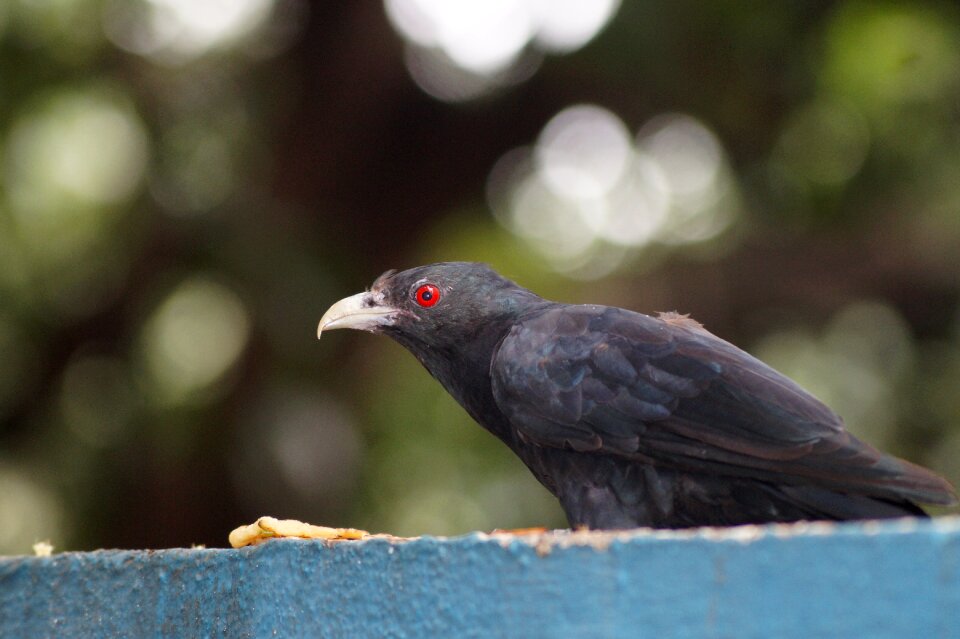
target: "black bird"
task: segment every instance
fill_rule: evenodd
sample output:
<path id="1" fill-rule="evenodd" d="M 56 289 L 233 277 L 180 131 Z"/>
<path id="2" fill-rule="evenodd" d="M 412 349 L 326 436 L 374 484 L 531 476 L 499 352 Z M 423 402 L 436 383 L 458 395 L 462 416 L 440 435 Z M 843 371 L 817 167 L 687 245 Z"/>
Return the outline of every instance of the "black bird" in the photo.
<path id="1" fill-rule="evenodd" d="M 654 317 L 614 307 L 550 302 L 506 279 L 484 264 L 451 262 L 382 274 L 369 290 L 337 302 L 322 317 L 317 331 L 351 328 L 386 334 L 409 350 L 477 422 L 508 445 L 559 500 L 572 526 L 599 528 L 659 527 L 666 528 L 807 520 L 836 520 L 925 516 L 918 503 L 955 504 L 957 498 L 950 484 L 930 471 L 881 452 L 847 433 L 839 416 L 791 380 L 681 314 L 669 313 Z"/>

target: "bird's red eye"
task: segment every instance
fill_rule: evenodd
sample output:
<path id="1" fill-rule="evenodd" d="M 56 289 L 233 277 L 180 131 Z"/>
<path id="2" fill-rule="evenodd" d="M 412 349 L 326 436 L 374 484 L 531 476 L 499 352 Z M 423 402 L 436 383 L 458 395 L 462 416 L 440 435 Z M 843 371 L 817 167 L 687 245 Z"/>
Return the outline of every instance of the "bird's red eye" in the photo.
<path id="1" fill-rule="evenodd" d="M 439 300 L 441 295 L 438 287 L 432 284 L 423 284 L 415 291 L 415 299 L 418 304 L 423 307 L 433 307 Z"/>

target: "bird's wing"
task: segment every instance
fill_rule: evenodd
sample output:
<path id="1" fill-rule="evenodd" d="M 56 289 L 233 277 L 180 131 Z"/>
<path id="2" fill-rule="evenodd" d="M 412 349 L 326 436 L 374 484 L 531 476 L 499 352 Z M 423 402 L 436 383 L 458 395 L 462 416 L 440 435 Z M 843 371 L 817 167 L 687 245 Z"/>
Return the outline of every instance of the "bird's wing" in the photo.
<path id="1" fill-rule="evenodd" d="M 693 471 L 752 477 L 782 483 L 814 483 L 837 490 L 932 503 L 952 503 L 955 499 L 949 484 L 929 471 L 884 454 L 851 436 L 835 413 L 789 379 L 683 316 L 667 315 L 659 319 L 613 307 L 559 305 L 517 324 L 502 341 L 490 365 L 495 402 L 524 441 L 544 447 L 557 447 L 652 461 Z"/>

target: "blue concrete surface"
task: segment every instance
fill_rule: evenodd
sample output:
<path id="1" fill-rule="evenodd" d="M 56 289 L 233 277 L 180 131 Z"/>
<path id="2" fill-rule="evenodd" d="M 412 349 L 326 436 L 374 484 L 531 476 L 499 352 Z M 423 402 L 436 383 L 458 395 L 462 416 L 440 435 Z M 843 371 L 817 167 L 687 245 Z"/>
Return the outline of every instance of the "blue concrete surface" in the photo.
<path id="1" fill-rule="evenodd" d="M 281 540 L 239 550 L 105 551 L 57 554 L 50 558 L 14 557 L 0 559 L 0 637 L 350 637 L 485 637 L 830 638 L 960 638 L 960 518 L 942 520 L 790 527 L 759 527 L 700 532 L 562 533 L 519 539 L 476 534 L 452 539 L 421 538 L 401 543 L 381 539 L 335 543 Z"/>

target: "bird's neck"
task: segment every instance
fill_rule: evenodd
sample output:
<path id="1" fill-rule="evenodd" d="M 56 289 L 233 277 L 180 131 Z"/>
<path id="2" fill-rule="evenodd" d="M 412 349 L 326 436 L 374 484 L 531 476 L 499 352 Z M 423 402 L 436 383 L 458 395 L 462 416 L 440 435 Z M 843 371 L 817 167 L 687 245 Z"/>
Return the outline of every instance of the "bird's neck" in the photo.
<path id="1" fill-rule="evenodd" d="M 478 323 L 476 328 L 460 335 L 443 345 L 428 345 L 411 341 L 410 335 L 390 335 L 409 350 L 458 403 L 470 414 L 473 419 L 502 439 L 508 434 L 499 432 L 507 426 L 505 420 L 497 408 L 492 393 L 490 374 L 491 360 L 497 348 L 512 326 L 511 321 Z"/>
<path id="2" fill-rule="evenodd" d="M 492 357 L 499 344 L 510 330 L 510 325 L 505 322 L 492 322 L 478 325 L 475 329 L 463 334 L 446 346 L 427 350 L 421 359 L 424 365 L 447 389 L 461 404 L 479 386 L 489 387 L 490 383 L 489 370 Z"/>

